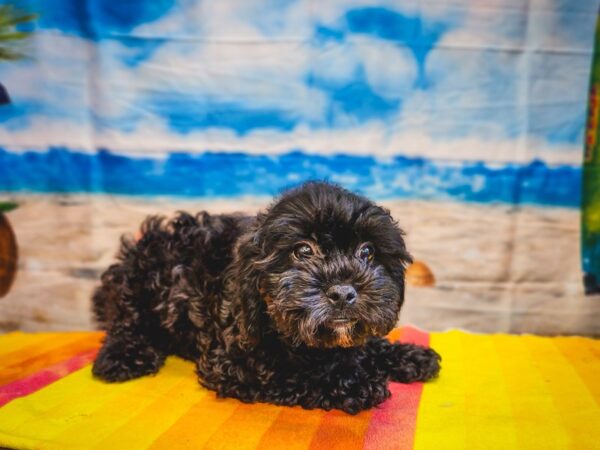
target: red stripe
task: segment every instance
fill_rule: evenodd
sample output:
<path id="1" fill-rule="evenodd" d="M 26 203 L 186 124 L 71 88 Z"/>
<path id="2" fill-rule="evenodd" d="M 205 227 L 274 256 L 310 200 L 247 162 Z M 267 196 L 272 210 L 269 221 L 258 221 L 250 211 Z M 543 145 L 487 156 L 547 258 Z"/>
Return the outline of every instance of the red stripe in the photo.
<path id="1" fill-rule="evenodd" d="M 389 384 L 392 397 L 377 408 L 373 413 L 370 424 L 365 437 L 364 448 L 376 450 L 394 449 L 408 450 L 413 448 L 416 429 L 416 420 L 423 387 L 422 383 L 403 384 L 394 382 Z M 429 346 L 429 334 L 407 326 L 403 331 L 401 337 L 401 342 L 418 344 L 424 346 Z"/>
<path id="2" fill-rule="evenodd" d="M 25 396 L 37 391 L 75 371 L 83 367 L 92 361 L 95 357 L 98 350 L 92 349 L 78 354 L 68 359 L 52 365 L 28 376 L 19 380 L 0 386 L 0 407 L 17 398 Z"/>
<path id="3" fill-rule="evenodd" d="M 420 330 L 416 328 L 407 326 L 407 327 L 402 328 L 402 331 L 400 341 L 404 343 L 411 343 L 427 347 L 429 347 L 429 333 Z"/>

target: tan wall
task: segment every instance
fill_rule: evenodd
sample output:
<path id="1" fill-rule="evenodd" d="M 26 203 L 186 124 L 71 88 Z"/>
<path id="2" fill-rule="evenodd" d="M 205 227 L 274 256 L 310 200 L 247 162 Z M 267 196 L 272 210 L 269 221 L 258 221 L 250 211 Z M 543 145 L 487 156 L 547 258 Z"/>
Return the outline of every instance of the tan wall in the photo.
<path id="1" fill-rule="evenodd" d="M 433 271 L 437 282 L 433 288 L 408 287 L 406 305 L 401 317 L 401 323 L 411 323 L 430 330 L 461 328 L 479 332 L 497 332 L 600 335 L 600 297 L 583 297 L 579 259 L 579 211 L 572 209 L 529 207 L 518 209 L 501 206 L 405 201 L 384 202 L 407 233 L 408 246 L 416 259 L 424 261 Z M 21 207 L 7 214 L 17 234 L 21 256 L 18 277 L 10 293 L 0 300 L 0 331 L 86 329 L 93 327 L 90 314 L 90 294 L 100 273 L 113 259 L 121 233 L 134 232 L 146 214 L 164 213 L 168 215 L 179 209 L 194 211 L 205 209 L 213 212 L 238 211 L 256 212 L 269 199 L 246 199 L 234 201 L 190 201 L 99 196 L 23 196 L 15 198 Z"/>

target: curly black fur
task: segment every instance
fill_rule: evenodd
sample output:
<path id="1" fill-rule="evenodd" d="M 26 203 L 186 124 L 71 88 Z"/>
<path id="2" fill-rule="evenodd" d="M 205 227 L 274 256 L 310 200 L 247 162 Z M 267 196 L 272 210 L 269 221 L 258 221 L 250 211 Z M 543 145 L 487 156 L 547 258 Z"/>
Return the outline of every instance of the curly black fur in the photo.
<path id="1" fill-rule="evenodd" d="M 328 183 L 312 182 L 283 194 L 270 208 L 254 217 L 181 213 L 171 221 L 152 216 L 143 223 L 141 240 L 123 239 L 118 262 L 107 269 L 93 299 L 95 317 L 108 334 L 93 366 L 94 375 L 107 381 L 122 381 L 158 372 L 167 355 L 177 355 L 195 361 L 200 383 L 223 397 L 234 397 L 244 401 L 340 410 L 352 413 L 377 405 L 390 396 L 388 381 L 412 382 L 426 380 L 438 375 L 440 358 L 434 350 L 410 344 L 390 343 L 382 337 L 394 327 L 404 298 L 404 270 L 410 259 L 400 231 L 387 210 L 360 196 Z"/>

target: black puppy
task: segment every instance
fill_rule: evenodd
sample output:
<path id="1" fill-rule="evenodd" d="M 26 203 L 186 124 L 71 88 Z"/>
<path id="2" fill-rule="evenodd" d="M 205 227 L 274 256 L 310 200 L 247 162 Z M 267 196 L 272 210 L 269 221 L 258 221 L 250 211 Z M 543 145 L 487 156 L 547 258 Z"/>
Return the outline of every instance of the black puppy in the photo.
<path id="1" fill-rule="evenodd" d="M 108 334 L 93 366 L 93 375 L 108 381 L 122 381 L 157 372 L 169 354 L 195 361 L 200 383 L 223 397 L 234 397 L 246 402 L 267 402 L 282 405 L 299 405 L 306 408 L 336 408 L 352 413 L 377 405 L 390 396 L 388 381 L 410 382 L 426 380 L 438 375 L 440 358 L 434 350 L 410 344 L 389 343 L 384 337 L 395 325 L 403 301 L 405 265 L 411 261 L 399 229 L 387 210 L 362 197 L 328 183 L 312 182 L 283 194 L 272 206 L 255 217 L 182 213 L 166 224 L 163 218 L 151 217 L 144 222 L 140 241 L 123 239 L 118 262 L 107 269 L 93 299 L 95 316 Z"/>

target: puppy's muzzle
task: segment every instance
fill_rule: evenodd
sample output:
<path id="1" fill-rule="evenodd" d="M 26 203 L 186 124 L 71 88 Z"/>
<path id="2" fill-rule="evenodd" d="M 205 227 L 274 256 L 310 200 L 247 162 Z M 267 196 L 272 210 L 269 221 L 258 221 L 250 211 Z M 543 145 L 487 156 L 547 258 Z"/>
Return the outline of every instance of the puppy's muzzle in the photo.
<path id="1" fill-rule="evenodd" d="M 354 287 L 350 285 L 334 285 L 327 290 L 326 293 L 327 298 L 330 303 L 341 306 L 344 305 L 351 305 L 355 303 L 357 298 L 357 293 Z"/>

